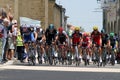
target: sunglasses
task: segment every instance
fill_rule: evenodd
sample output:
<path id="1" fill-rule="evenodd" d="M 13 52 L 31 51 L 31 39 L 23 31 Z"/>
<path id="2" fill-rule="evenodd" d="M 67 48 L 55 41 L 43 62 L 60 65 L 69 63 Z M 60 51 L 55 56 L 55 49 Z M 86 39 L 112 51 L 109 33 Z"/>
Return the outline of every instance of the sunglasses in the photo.
<path id="1" fill-rule="evenodd" d="M 16 24 L 18 23 L 13 23 Z"/>
<path id="2" fill-rule="evenodd" d="M 93 30 L 96 31 L 97 31 L 97 29 Z"/>

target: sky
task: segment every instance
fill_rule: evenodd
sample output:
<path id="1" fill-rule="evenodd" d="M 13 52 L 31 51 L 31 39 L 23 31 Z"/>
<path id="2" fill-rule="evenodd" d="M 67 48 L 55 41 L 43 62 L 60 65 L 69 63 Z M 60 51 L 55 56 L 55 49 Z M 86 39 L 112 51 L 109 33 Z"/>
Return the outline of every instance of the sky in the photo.
<path id="1" fill-rule="evenodd" d="M 68 23 L 69 23 L 75 26 L 80 26 L 84 28 L 86 30 L 84 31 L 91 32 L 94 25 L 97 25 L 99 28 L 100 31 L 102 28 L 102 20 L 103 22 L 102 17 L 102 11 L 103 10 L 99 9 L 96 8 L 100 8 L 100 4 L 97 3 L 97 0 L 56 0 L 57 3 L 63 6 L 66 10 L 66 15 L 70 17 L 68 19 Z"/>

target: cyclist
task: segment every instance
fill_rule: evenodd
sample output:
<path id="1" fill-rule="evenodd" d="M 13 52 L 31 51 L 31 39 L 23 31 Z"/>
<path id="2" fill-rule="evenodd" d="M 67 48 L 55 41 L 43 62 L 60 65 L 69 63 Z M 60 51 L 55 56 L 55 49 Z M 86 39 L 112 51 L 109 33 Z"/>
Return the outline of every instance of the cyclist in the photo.
<path id="1" fill-rule="evenodd" d="M 114 32 L 113 34 L 111 31 L 109 40 L 110 46 L 113 50 L 114 49 L 116 48 L 116 43 L 117 41 L 114 35 Z"/>
<path id="2" fill-rule="evenodd" d="M 62 27 L 59 27 L 57 36 L 56 37 L 56 41 L 57 41 L 61 44 L 67 43 L 66 42 L 68 38 L 68 36 Z"/>
<path id="3" fill-rule="evenodd" d="M 36 47 L 35 42 L 37 38 L 37 34 L 34 30 L 34 27 L 28 26 L 24 25 L 26 26 L 21 27 L 21 29 L 23 37 L 24 44 L 25 48 L 25 52 L 28 53 L 29 49 L 29 45 L 28 47 L 29 43 L 28 45 L 29 41 L 32 42 L 33 47 L 34 45 L 34 49 Z"/>
<path id="4" fill-rule="evenodd" d="M 52 43 L 52 41 L 54 41 L 57 34 L 57 30 L 55 29 L 53 24 L 50 24 L 48 28 L 47 28 L 45 32 L 46 42 L 47 45 L 51 45 Z"/>
<path id="5" fill-rule="evenodd" d="M 118 64 L 120 64 L 120 33 L 118 36 L 118 49 L 116 59 Z"/>
<path id="6" fill-rule="evenodd" d="M 83 33 L 82 44 L 82 48 L 86 50 L 87 54 L 86 54 L 86 58 L 89 65 L 90 55 L 90 42 L 89 33 L 85 32 Z M 82 54 L 84 55 L 84 53 Z M 84 57 L 85 57 L 85 56 L 84 56 Z"/>
<path id="7" fill-rule="evenodd" d="M 82 46 L 83 47 L 89 47 L 90 39 L 87 32 L 86 32 L 84 33 L 83 33 Z"/>
<path id="8" fill-rule="evenodd" d="M 38 55 L 38 59 L 40 62 L 38 63 L 44 63 L 44 57 L 45 53 L 44 44 L 43 42 L 45 41 L 45 38 L 43 30 L 41 27 L 37 27 L 36 29 L 37 35 L 38 33 L 37 40 L 37 44 L 38 48 L 37 46 Z M 40 61 L 40 59 L 41 59 L 41 60 Z"/>
<path id="9" fill-rule="evenodd" d="M 117 43 L 117 38 L 116 40 L 115 36 L 113 32 L 110 33 L 109 43 L 110 49 L 116 49 L 118 44 Z"/>
<path id="10" fill-rule="evenodd" d="M 114 53 L 115 56 L 117 52 L 116 52 L 118 44 L 117 43 L 117 38 L 116 40 L 115 35 L 112 31 L 110 34 L 110 36 L 108 41 L 109 49 L 109 53 L 108 51 L 109 57 L 110 60 L 112 55 L 111 52 L 112 51 L 114 51 L 115 55 Z"/>
<path id="11" fill-rule="evenodd" d="M 108 59 L 108 54 L 107 54 L 109 51 L 109 44 L 108 46 L 109 39 L 109 35 L 105 33 L 104 29 L 101 30 L 102 40 L 102 48 L 101 46 L 102 50 L 102 57 L 103 63 L 107 63 L 106 62 Z"/>
<path id="12" fill-rule="evenodd" d="M 63 30 L 63 28 L 61 27 L 58 28 L 58 33 L 56 37 L 56 41 L 55 42 L 58 43 L 57 51 L 59 49 L 59 51 L 61 51 L 60 48 L 61 45 L 64 46 L 64 49 L 67 51 L 67 48 L 66 47 L 68 43 L 67 43 L 68 36 L 65 31 Z M 64 58 L 66 58 L 66 54 L 59 54 L 59 60 L 61 57 L 62 56 L 62 58 L 64 57 Z M 63 55 L 63 56 L 62 56 Z"/>
<path id="13" fill-rule="evenodd" d="M 92 41 L 93 43 L 92 42 L 93 46 L 94 46 L 98 48 L 99 58 L 100 56 L 100 62 L 102 62 L 101 55 L 101 51 L 102 39 L 101 34 L 98 30 L 98 26 L 94 26 L 93 28 L 93 32 L 91 34 Z"/>
<path id="14" fill-rule="evenodd" d="M 82 38 L 82 33 L 80 33 L 80 27 L 75 27 L 74 33 L 72 35 L 71 40 L 71 44 L 72 46 L 71 47 L 73 52 L 77 52 L 76 53 L 75 56 L 75 58 L 80 58 L 78 57 L 82 58 L 81 55 L 82 55 L 80 51 L 81 42 Z M 78 50 L 76 51 L 75 50 L 76 45 Z"/>
<path id="15" fill-rule="evenodd" d="M 107 41 L 106 36 L 104 29 L 101 30 L 102 44 L 102 46 L 103 48 L 105 44 L 106 46 L 106 39 Z"/>
<path id="16" fill-rule="evenodd" d="M 71 29 L 72 26 L 70 25 L 68 25 L 67 34 L 69 38 L 68 39 L 68 44 L 70 47 L 70 39 L 72 36 L 74 30 Z"/>
<path id="17" fill-rule="evenodd" d="M 49 55 L 51 54 L 48 54 L 48 50 L 53 43 L 54 45 L 56 34 L 57 36 L 57 31 L 54 26 L 53 24 L 50 24 L 46 30 L 45 32 L 46 42 L 46 54 L 49 58 L 50 59 Z M 50 64 L 51 64 L 51 63 L 50 62 Z"/>

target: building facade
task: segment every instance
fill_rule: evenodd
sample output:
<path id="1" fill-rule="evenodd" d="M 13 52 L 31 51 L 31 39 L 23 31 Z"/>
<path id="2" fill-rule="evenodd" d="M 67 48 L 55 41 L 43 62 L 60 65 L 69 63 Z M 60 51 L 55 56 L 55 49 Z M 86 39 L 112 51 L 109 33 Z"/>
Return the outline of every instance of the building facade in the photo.
<path id="1" fill-rule="evenodd" d="M 66 20 L 65 10 L 66 12 L 65 8 L 62 7 L 62 5 L 59 5 L 55 3 L 55 0 L 49 0 L 49 7 L 48 14 L 49 12 L 48 16 L 49 20 L 48 22 L 49 24 L 53 23 L 55 26 L 57 28 L 61 26 L 65 28 L 67 23 L 66 24 L 67 18 Z"/>
<path id="2" fill-rule="evenodd" d="M 120 32 L 120 0 L 113 0 L 116 2 L 113 2 L 109 3 L 109 7 L 105 9 L 104 7 L 103 11 L 103 27 L 107 33 L 113 32 L 119 34 Z"/>
<path id="3" fill-rule="evenodd" d="M 41 26 L 44 28 L 48 27 L 48 25 L 52 23 L 53 24 L 55 24 L 55 26 L 59 26 L 63 23 L 59 20 L 61 20 L 61 15 L 63 14 L 59 14 L 62 12 L 61 11 L 60 9 L 56 7 L 56 3 L 54 2 L 57 0 L 0 0 L 0 7 L 2 7 L 6 9 L 7 11 L 9 7 L 12 9 L 11 11 L 14 16 L 14 18 L 18 20 L 19 22 L 19 18 L 22 17 L 27 17 L 33 19 L 42 21 L 41 22 Z"/>

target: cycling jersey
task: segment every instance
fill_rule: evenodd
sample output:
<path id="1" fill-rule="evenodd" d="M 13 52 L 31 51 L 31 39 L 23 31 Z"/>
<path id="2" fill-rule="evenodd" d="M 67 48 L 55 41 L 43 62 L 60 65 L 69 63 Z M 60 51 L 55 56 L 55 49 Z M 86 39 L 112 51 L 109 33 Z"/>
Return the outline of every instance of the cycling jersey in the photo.
<path id="1" fill-rule="evenodd" d="M 78 45 L 80 43 L 81 39 L 79 39 L 83 36 L 82 35 L 81 33 L 73 33 L 72 36 L 72 41 L 73 45 L 77 45 L 76 44 Z"/>
<path id="2" fill-rule="evenodd" d="M 33 32 L 32 31 L 30 35 L 31 37 L 31 41 L 35 42 L 35 33 Z"/>
<path id="3" fill-rule="evenodd" d="M 66 42 L 66 36 L 63 32 L 62 34 L 58 33 L 58 41 L 61 43 L 59 44 L 63 44 L 63 42 Z"/>
<path id="4" fill-rule="evenodd" d="M 68 30 L 67 33 L 69 37 L 72 37 L 73 30 Z"/>
<path id="5" fill-rule="evenodd" d="M 38 35 L 37 40 L 41 40 L 42 39 L 43 31 L 39 32 L 38 31 Z"/>
<path id="6" fill-rule="evenodd" d="M 57 30 L 55 29 L 54 28 L 51 32 L 48 28 L 45 33 L 46 41 L 46 42 L 49 46 L 51 44 L 54 39 L 55 41 L 56 33 L 57 35 Z"/>
<path id="7" fill-rule="evenodd" d="M 110 39 L 110 45 L 113 47 L 111 48 L 115 48 L 117 40 L 115 39 L 117 38 L 111 37 L 110 37 L 109 41 Z"/>
<path id="8" fill-rule="evenodd" d="M 22 32 L 24 40 L 24 42 L 27 42 L 31 40 L 31 32 L 29 31 L 25 32 Z"/>
<path id="9" fill-rule="evenodd" d="M 94 43 L 98 46 L 102 45 L 101 44 L 101 34 L 102 33 L 98 32 L 95 34 L 94 30 L 91 34 L 91 35 L 93 42 Z"/>
<path id="10" fill-rule="evenodd" d="M 29 28 L 25 27 L 22 28 L 22 33 L 24 40 L 24 42 L 33 41 L 34 43 L 35 39 L 34 32 L 31 32 Z"/>
<path id="11" fill-rule="evenodd" d="M 108 37 L 107 34 L 102 34 L 102 46 L 107 45 L 108 41 Z"/>
<path id="12" fill-rule="evenodd" d="M 90 39 L 87 37 L 85 38 L 83 38 L 82 43 L 82 47 L 88 47 Z"/>

